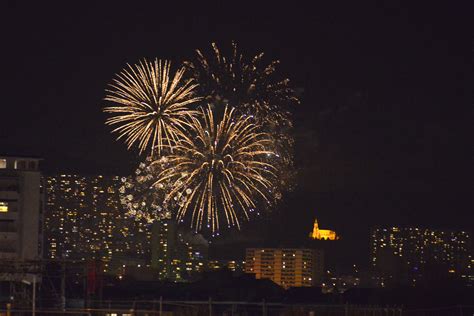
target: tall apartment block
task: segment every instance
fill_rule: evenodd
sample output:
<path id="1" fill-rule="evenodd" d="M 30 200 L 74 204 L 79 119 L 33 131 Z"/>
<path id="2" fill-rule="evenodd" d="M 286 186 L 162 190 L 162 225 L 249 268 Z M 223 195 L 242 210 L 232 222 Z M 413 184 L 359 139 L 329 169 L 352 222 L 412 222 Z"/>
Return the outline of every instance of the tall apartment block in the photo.
<path id="1" fill-rule="evenodd" d="M 126 269 L 141 268 L 153 268 L 157 273 L 156 278 L 177 281 L 187 281 L 190 276 L 205 269 L 207 262 L 207 241 L 199 240 L 198 236 L 189 236 L 178 229 L 176 221 L 168 218 L 150 225 L 142 221 L 137 221 L 127 215 L 120 201 L 120 188 L 123 184 L 122 179 L 116 176 L 95 175 L 91 176 L 67 174 L 48 176 L 46 181 L 47 195 L 47 208 L 45 214 L 45 231 L 46 239 L 45 254 L 48 259 L 99 260 L 103 263 L 103 272 L 122 275 Z"/>
<path id="2" fill-rule="evenodd" d="M 279 285 L 285 288 L 294 287 L 308 287 L 320 284 L 323 273 L 323 255 L 322 251 L 313 249 L 281 248 L 246 248 L 245 273 L 255 274 L 256 279 L 270 279 Z"/>
<path id="3" fill-rule="evenodd" d="M 41 259 L 42 255 L 42 223 L 44 196 L 41 174 L 39 170 L 39 163 L 40 159 L 32 157 L 0 156 L 0 260 L 7 260 L 24 261 Z"/>
<path id="4" fill-rule="evenodd" d="M 456 277 L 465 279 L 469 278 L 472 260 L 470 251 L 471 237 L 468 232 L 462 231 L 439 230 L 413 227 L 380 227 L 372 230 L 371 239 L 371 262 L 374 274 L 378 279 L 379 285 L 384 286 L 394 282 L 415 285 L 422 280 Z"/>
<path id="5" fill-rule="evenodd" d="M 52 175 L 46 178 L 47 198 L 47 205 L 45 215 L 45 233 L 46 239 L 45 254 L 48 259 L 100 260 L 104 263 L 104 270 L 112 272 L 124 265 L 129 266 L 145 265 L 150 260 L 150 243 L 151 233 L 146 225 L 126 216 L 120 202 L 119 189 L 122 184 L 120 177 L 99 175 L 87 176 L 68 174 Z"/>
<path id="6" fill-rule="evenodd" d="M 180 282 L 192 280 L 201 272 L 207 268 L 208 262 L 208 242 L 199 234 L 186 233 L 178 228 L 176 220 L 172 219 L 165 219 L 154 223 L 152 229 L 152 235 L 151 250 L 152 254 L 151 261 L 151 266 L 159 271 L 158 279 L 169 280 L 175 282 Z"/>

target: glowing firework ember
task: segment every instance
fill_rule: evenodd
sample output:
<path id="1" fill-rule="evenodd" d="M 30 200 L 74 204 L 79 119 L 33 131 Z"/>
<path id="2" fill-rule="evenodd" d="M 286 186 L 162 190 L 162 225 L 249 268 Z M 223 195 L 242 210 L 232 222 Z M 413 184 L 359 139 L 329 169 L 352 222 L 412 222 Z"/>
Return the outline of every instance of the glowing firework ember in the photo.
<path id="1" fill-rule="evenodd" d="M 153 161 L 152 157 L 148 157 L 145 161 L 139 164 L 138 168 L 135 170 L 135 174 L 131 176 L 122 178 L 122 185 L 119 189 L 121 205 L 125 208 L 127 215 L 134 218 L 139 221 L 142 220 L 148 223 L 165 218 L 171 218 L 172 214 L 168 208 L 168 204 L 163 203 L 166 193 L 170 188 L 170 182 L 168 181 L 155 185 L 158 176 L 167 166 L 167 160 L 165 156 Z"/>
<path id="2" fill-rule="evenodd" d="M 252 117 L 236 115 L 235 110 L 224 109 L 222 120 L 216 125 L 214 121 L 213 113 L 209 107 L 202 110 L 202 119 L 193 118 L 190 137 L 186 137 L 176 144 L 172 153 L 168 157 L 169 168 L 162 171 L 155 186 L 172 179 L 172 189 L 167 195 L 165 201 L 174 201 L 178 203 L 177 210 L 177 219 L 182 220 L 188 213 L 191 218 L 191 226 L 197 231 L 201 230 L 204 222 L 213 233 L 219 230 L 220 223 L 224 217 L 227 225 L 240 227 L 240 220 L 250 218 L 250 213 L 254 212 L 260 206 L 264 208 L 273 202 L 276 196 L 275 187 L 275 169 L 269 158 L 275 154 L 267 148 L 271 141 L 267 134 L 259 131 L 258 126 L 254 124 Z"/>
<path id="3" fill-rule="evenodd" d="M 141 154 L 147 147 L 151 147 L 151 152 L 160 154 L 164 145 L 170 146 L 180 138 L 188 121 L 197 112 L 189 109 L 189 105 L 201 100 L 193 94 L 197 84 L 192 80 L 183 80 L 184 68 L 179 69 L 171 80 L 170 71 L 170 62 L 156 59 L 153 63 L 144 60 L 133 66 L 129 65 L 118 74 L 111 85 L 105 100 L 115 103 L 116 105 L 103 108 L 104 112 L 114 114 L 111 118 L 107 119 L 106 123 L 110 125 L 119 125 L 113 131 L 119 134 L 118 139 L 124 138 L 129 150 L 136 142 Z"/>
<path id="4" fill-rule="evenodd" d="M 210 103 L 215 105 L 234 106 L 240 114 L 255 115 L 258 123 L 262 121 L 271 125 L 284 126 L 291 126 L 289 109 L 295 104 L 299 103 L 294 91 L 289 86 L 289 79 L 280 80 L 275 72 L 279 61 L 274 61 L 269 64 L 263 64 L 263 52 L 257 55 L 247 61 L 238 49 L 237 44 L 233 42 L 230 56 L 223 55 L 215 43 L 212 43 L 213 53 L 210 58 L 206 58 L 200 50 L 196 50 L 197 54 L 196 62 L 185 62 L 185 65 L 199 84 L 198 90 Z"/>

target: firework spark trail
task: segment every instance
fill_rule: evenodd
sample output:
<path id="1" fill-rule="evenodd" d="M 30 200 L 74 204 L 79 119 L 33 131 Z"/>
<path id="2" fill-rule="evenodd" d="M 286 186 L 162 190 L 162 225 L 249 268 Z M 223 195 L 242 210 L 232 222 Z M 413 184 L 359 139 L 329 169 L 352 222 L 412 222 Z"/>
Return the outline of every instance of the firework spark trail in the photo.
<path id="1" fill-rule="evenodd" d="M 242 114 L 255 115 L 258 122 L 263 121 L 268 124 L 291 127 L 291 122 L 289 110 L 293 105 L 299 103 L 294 91 L 289 85 L 289 79 L 277 79 L 276 68 L 280 61 L 273 61 L 268 65 L 263 64 L 263 53 L 258 54 L 247 61 L 240 52 L 236 43 L 232 41 L 232 53 L 227 57 L 222 54 L 216 44 L 212 42 L 212 54 L 207 58 L 201 50 L 196 50 L 197 56 L 194 62 L 185 62 L 185 66 L 200 84 L 198 88 L 200 94 L 213 104 L 223 103 L 224 106 L 229 105 L 235 106 L 238 112 Z"/>
<path id="2" fill-rule="evenodd" d="M 269 63 L 264 63 L 264 54 L 260 53 L 251 58 L 246 58 L 240 51 L 236 43 L 232 42 L 231 52 L 226 54 L 220 50 L 216 44 L 212 42 L 212 49 L 209 54 L 205 54 L 200 50 L 196 50 L 197 55 L 195 59 L 184 63 L 190 75 L 199 82 L 198 91 L 207 101 L 215 106 L 215 110 L 220 111 L 228 105 L 235 106 L 237 113 L 255 117 L 256 122 L 270 135 L 272 141 L 268 148 L 275 152 L 273 164 L 277 167 L 282 191 L 291 190 L 295 174 L 293 163 L 293 147 L 294 141 L 291 135 L 292 123 L 290 111 L 294 105 L 300 104 L 295 92 L 290 86 L 289 79 L 279 79 L 277 68 L 279 61 L 273 61 Z"/>
<path id="3" fill-rule="evenodd" d="M 129 150 L 134 144 L 138 145 L 140 154 L 151 146 L 151 153 L 160 155 L 164 146 L 172 148 L 172 144 L 179 140 L 190 120 L 197 112 L 188 108 L 194 103 L 198 102 L 201 98 L 195 96 L 194 92 L 198 85 L 192 80 L 183 80 L 184 68 L 179 69 L 171 80 L 170 67 L 172 63 L 156 59 L 152 62 L 145 59 L 134 65 L 129 65 L 117 75 L 107 92 L 105 99 L 117 105 L 104 107 L 104 112 L 113 114 L 113 116 L 107 119 L 106 124 L 111 125 L 120 125 L 112 131 L 119 134 L 118 139 L 124 138 Z"/>
<path id="4" fill-rule="evenodd" d="M 193 117 L 191 127 L 192 135 L 182 138 L 174 147 L 173 153 L 168 156 L 169 167 L 160 173 L 157 183 L 172 180 L 172 188 L 165 198 L 165 202 L 172 200 L 178 201 L 177 219 L 182 220 L 187 214 L 191 212 L 191 226 L 197 231 L 202 230 L 204 222 L 213 233 L 219 230 L 220 221 L 223 216 L 228 226 L 236 226 L 240 228 L 240 219 L 250 219 L 249 213 L 254 211 L 259 206 L 259 202 L 268 205 L 272 203 L 274 199 L 275 168 L 269 159 L 274 153 L 267 149 L 270 143 L 270 139 L 267 134 L 259 131 L 259 126 L 253 123 L 253 118 L 248 116 L 239 116 L 234 109 L 225 108 L 222 120 L 216 125 L 211 107 L 201 108 L 202 118 Z"/>

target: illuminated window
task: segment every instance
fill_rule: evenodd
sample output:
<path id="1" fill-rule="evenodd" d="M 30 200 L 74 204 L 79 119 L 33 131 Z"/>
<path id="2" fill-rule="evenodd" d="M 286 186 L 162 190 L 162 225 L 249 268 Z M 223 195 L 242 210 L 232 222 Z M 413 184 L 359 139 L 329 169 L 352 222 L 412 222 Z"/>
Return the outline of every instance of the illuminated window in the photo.
<path id="1" fill-rule="evenodd" d="M 5 169 L 6 167 L 6 159 L 0 159 L 0 169 Z"/>
<path id="2" fill-rule="evenodd" d="M 6 202 L 1 202 L 0 200 L 0 213 L 4 213 L 8 212 L 8 203 Z"/>

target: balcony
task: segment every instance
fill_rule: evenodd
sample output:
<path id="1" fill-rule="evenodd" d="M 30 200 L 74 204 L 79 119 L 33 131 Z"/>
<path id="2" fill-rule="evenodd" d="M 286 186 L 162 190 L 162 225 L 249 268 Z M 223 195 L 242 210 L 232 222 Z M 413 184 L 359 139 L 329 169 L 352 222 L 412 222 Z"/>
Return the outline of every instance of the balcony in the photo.
<path id="1" fill-rule="evenodd" d="M 13 221 L 11 220 L 0 220 L 0 234 L 3 233 L 15 233 L 17 232 L 17 228 Z"/>
<path id="2" fill-rule="evenodd" d="M 13 200 L 18 200 L 20 196 L 20 195 L 19 191 L 16 191 L 9 188 L 1 188 L 0 186 L 0 199 Z"/>
<path id="3" fill-rule="evenodd" d="M 18 236 L 18 233 L 15 231 L 4 231 L 0 230 L 0 241 L 3 243 L 7 242 L 11 243 L 17 240 Z M 8 245 L 6 246 L 12 246 L 10 245 L 12 244 Z M 1 248 L 0 250 L 1 252 Z"/>
<path id="4" fill-rule="evenodd" d="M 17 257 L 16 250 L 11 251 L 9 250 L 5 250 L 1 248 L 0 249 L 0 259 L 16 259 Z"/>
<path id="5" fill-rule="evenodd" d="M 18 219 L 19 217 L 19 216 L 18 212 L 14 210 L 15 211 L 4 212 L 0 212 L 0 222 L 3 221 L 8 220 L 13 221 Z M 2 231 L 1 228 L 0 231 Z"/>
<path id="6" fill-rule="evenodd" d="M 8 191 L 17 192 L 17 194 L 20 190 L 20 188 L 18 184 L 16 183 L 1 183 L 0 181 L 0 191 Z"/>

